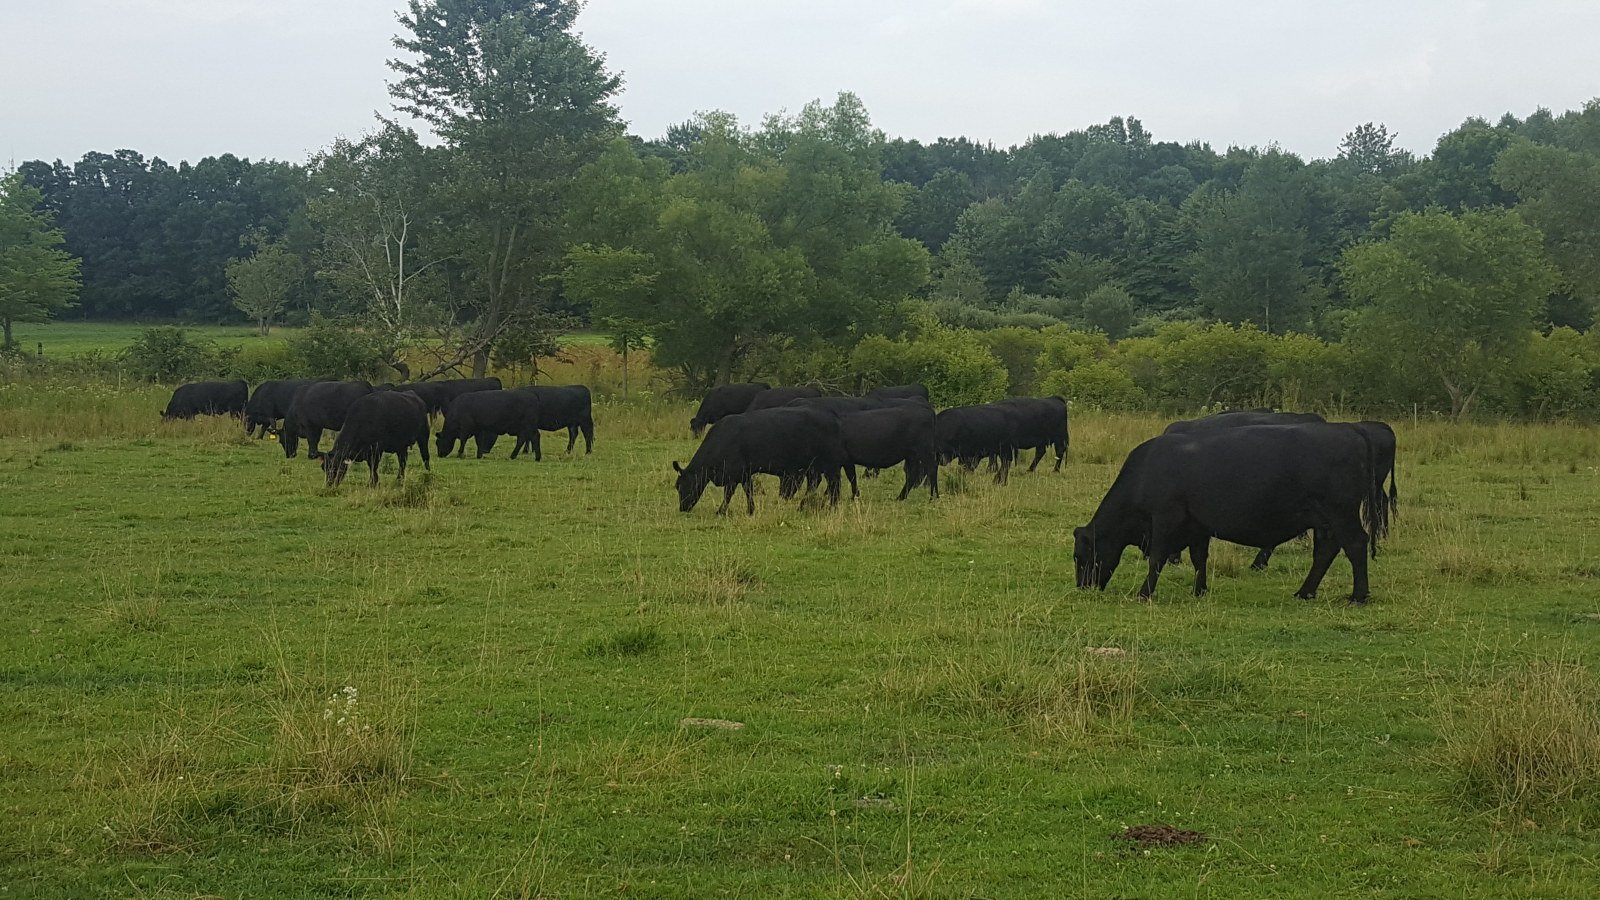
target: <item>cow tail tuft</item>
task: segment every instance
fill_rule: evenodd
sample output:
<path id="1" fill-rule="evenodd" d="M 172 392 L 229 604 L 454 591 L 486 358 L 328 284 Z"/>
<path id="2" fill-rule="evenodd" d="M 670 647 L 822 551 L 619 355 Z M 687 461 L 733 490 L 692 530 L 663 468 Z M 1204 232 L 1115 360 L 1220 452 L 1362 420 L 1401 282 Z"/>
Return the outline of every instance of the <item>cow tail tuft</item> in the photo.
<path id="1" fill-rule="evenodd" d="M 1363 433 L 1362 437 L 1367 446 L 1366 477 L 1367 495 L 1363 503 L 1363 519 L 1369 534 L 1370 555 L 1374 560 L 1378 556 L 1380 540 L 1388 534 L 1389 499 L 1384 495 L 1383 476 L 1378 470 L 1377 449 L 1372 441 Z"/>

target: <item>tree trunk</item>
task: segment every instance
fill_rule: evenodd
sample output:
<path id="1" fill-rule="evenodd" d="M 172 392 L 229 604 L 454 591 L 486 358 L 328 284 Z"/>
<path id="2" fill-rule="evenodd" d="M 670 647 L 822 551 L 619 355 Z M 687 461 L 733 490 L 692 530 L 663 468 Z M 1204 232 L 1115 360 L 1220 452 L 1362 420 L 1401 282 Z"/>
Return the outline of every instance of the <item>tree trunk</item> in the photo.
<path id="1" fill-rule="evenodd" d="M 13 324 L 11 319 L 8 317 L 3 319 L 3 345 L 3 349 L 9 351 L 15 348 L 15 343 L 13 333 Z"/>
<path id="2" fill-rule="evenodd" d="M 730 340 L 719 358 L 715 384 L 719 386 L 731 383 L 733 360 L 736 354 L 737 340 Z"/>

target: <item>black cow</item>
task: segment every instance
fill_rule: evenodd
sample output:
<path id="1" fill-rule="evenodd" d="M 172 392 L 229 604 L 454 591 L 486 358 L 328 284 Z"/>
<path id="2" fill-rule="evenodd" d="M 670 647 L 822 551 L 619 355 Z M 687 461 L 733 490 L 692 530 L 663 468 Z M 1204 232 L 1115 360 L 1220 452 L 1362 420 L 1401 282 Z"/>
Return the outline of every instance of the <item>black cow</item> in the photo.
<path id="1" fill-rule="evenodd" d="M 228 381 L 213 381 L 184 384 L 175 389 L 167 407 L 161 413 L 162 419 L 191 419 L 199 415 L 230 415 L 243 417 L 248 399 L 248 385 L 242 380 Z"/>
<path id="2" fill-rule="evenodd" d="M 866 396 L 881 399 L 920 399 L 926 402 L 930 399 L 927 387 L 919 382 L 905 385 L 879 387 L 867 392 Z"/>
<path id="3" fill-rule="evenodd" d="M 896 403 L 906 403 L 915 401 L 894 401 L 872 397 L 839 396 L 835 397 L 805 397 L 792 400 L 786 405 L 791 406 L 824 410 L 838 414 L 844 414 L 881 409 Z"/>
<path id="4" fill-rule="evenodd" d="M 1046 453 L 1047 447 L 1055 450 L 1054 471 L 1060 472 L 1069 444 L 1068 410 L 1066 400 L 1058 395 L 1047 398 L 1010 398 L 991 404 L 1003 410 L 1012 418 L 1015 449 L 1019 452 L 1032 448 L 1037 452 L 1027 471 L 1034 471 Z"/>
<path id="5" fill-rule="evenodd" d="M 717 514 L 724 515 L 735 492 L 742 485 L 746 493 L 748 513 L 754 514 L 753 478 L 761 473 L 777 475 L 783 482 L 815 475 L 827 479 L 829 501 L 836 505 L 840 494 L 840 472 L 847 460 L 837 416 L 827 411 L 797 407 L 782 407 L 724 417 L 711 430 L 686 467 L 674 461 L 681 512 L 689 512 L 696 506 L 708 483 L 723 487 L 726 494 Z"/>
<path id="6" fill-rule="evenodd" d="M 248 435 L 264 437 L 270 432 L 278 429 L 278 423 L 286 417 L 295 395 L 303 387 L 316 383 L 317 379 L 293 379 L 289 380 L 269 380 L 261 383 L 251 395 L 245 408 L 245 427 Z"/>
<path id="7" fill-rule="evenodd" d="M 690 422 L 692 434 L 698 438 L 705 428 L 728 416 L 745 412 L 756 395 L 770 388 L 770 384 L 757 382 L 722 385 L 708 391 Z"/>
<path id="8" fill-rule="evenodd" d="M 1363 431 L 1376 453 L 1373 476 L 1379 490 L 1383 491 L 1383 483 L 1387 478 L 1386 514 L 1381 523 L 1381 531 L 1377 537 L 1387 536 L 1388 523 L 1396 516 L 1398 497 L 1394 473 L 1397 450 L 1397 441 L 1394 431 L 1387 423 L 1376 421 L 1362 421 L 1354 423 L 1342 423 Z M 1261 548 L 1251 567 L 1255 570 L 1265 570 L 1276 546 Z"/>
<path id="9" fill-rule="evenodd" d="M 894 402 L 884 407 L 839 415 L 840 431 L 847 456 L 846 474 L 852 489 L 852 497 L 859 497 L 855 468 L 859 465 L 873 471 L 904 463 L 905 482 L 897 500 L 904 500 L 912 489 L 926 480 L 932 500 L 938 497 L 938 456 L 935 443 L 935 415 L 932 407 L 924 402 Z"/>
<path id="10" fill-rule="evenodd" d="M 1153 596 L 1161 571 L 1173 553 L 1187 546 L 1196 568 L 1195 594 L 1207 591 L 1207 557 L 1212 537 L 1249 546 L 1272 547 L 1308 530 L 1314 535 L 1313 563 L 1296 597 L 1311 600 L 1334 557 L 1342 550 L 1350 561 L 1353 577 L 1352 604 L 1368 600 L 1367 552 L 1374 552 L 1386 522 L 1387 505 L 1372 476 L 1377 453 L 1363 431 L 1338 424 L 1310 423 L 1295 425 L 1246 426 L 1158 436 L 1135 447 L 1089 523 L 1073 532 L 1077 586 L 1105 589 L 1128 546 L 1144 548 L 1150 565 L 1140 595 Z"/>
<path id="11" fill-rule="evenodd" d="M 408 383 L 380 386 L 379 390 L 408 391 L 416 393 L 423 401 L 430 416 L 445 412 L 453 400 L 465 394 L 475 392 L 501 390 L 503 386 L 501 380 L 497 377 L 457 379 Z"/>
<path id="12" fill-rule="evenodd" d="M 337 431 L 343 428 L 347 411 L 356 400 L 374 391 L 367 381 L 332 381 L 309 384 L 297 391 L 285 418 L 281 441 L 286 458 L 296 457 L 300 439 L 305 438 L 308 443 L 308 458 L 315 459 L 322 457 L 317 447 L 324 429 Z"/>
<path id="13" fill-rule="evenodd" d="M 769 388 L 754 395 L 745 411 L 753 411 L 784 406 L 797 399 L 814 398 L 821 397 L 821 392 L 815 387 L 783 387 Z"/>
<path id="14" fill-rule="evenodd" d="M 968 471 L 974 470 L 981 461 L 988 459 L 997 462 L 996 483 L 1007 484 L 1012 461 L 1016 453 L 1015 424 L 1012 415 L 1002 408 L 994 405 L 953 407 L 943 411 L 936 416 L 935 437 L 938 460 L 942 465 L 956 460 Z"/>
<path id="15" fill-rule="evenodd" d="M 524 448 L 531 448 L 536 461 L 541 458 L 540 435 L 541 404 L 538 397 L 523 390 L 470 391 L 453 400 L 446 411 L 444 423 L 437 435 L 437 454 L 442 458 L 448 457 L 459 439 L 460 447 L 458 456 L 464 455 L 468 438 L 476 440 L 476 457 L 480 459 L 491 450 L 499 434 L 509 434 L 517 437 L 510 458 L 515 459 Z"/>
<path id="16" fill-rule="evenodd" d="M 538 397 L 540 407 L 540 429 L 546 431 L 567 430 L 569 439 L 567 453 L 572 454 L 579 432 L 584 436 L 587 453 L 592 453 L 594 434 L 591 393 L 588 387 L 581 385 L 561 386 L 528 386 L 518 389 Z M 536 452 L 536 460 L 540 458 Z"/>
<path id="17" fill-rule="evenodd" d="M 425 469 L 429 469 L 429 417 L 423 400 L 411 391 L 378 391 L 367 393 L 351 403 L 344 424 L 331 450 L 322 460 L 327 486 L 332 487 L 342 484 L 352 460 L 366 460 L 370 470 L 370 485 L 377 486 L 379 464 L 383 453 L 394 453 L 398 460 L 398 481 L 404 481 L 409 448 L 415 443 L 422 458 Z"/>

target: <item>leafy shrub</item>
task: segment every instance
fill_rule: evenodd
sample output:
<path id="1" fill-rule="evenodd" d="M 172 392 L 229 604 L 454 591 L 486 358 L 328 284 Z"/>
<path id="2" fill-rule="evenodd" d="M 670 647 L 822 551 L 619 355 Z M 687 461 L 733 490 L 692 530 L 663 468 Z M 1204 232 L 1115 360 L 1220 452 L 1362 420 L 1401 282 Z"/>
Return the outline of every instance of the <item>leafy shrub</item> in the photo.
<path id="1" fill-rule="evenodd" d="M 880 335 L 869 336 L 860 342 L 851 355 L 851 368 L 870 381 L 881 384 L 920 382 L 928 387 L 931 400 L 940 407 L 988 402 L 1006 395 L 1007 371 L 990 352 L 978 334 L 966 329 L 951 329 L 930 321 L 923 322 L 916 337 L 892 340 Z"/>
<path id="2" fill-rule="evenodd" d="M 1549 335 L 1535 338 L 1530 344 L 1526 358 L 1514 382 L 1513 391 L 1517 411 L 1540 419 L 1573 416 L 1595 410 L 1595 376 L 1600 370 L 1600 354 L 1593 341 L 1570 328 L 1554 328 Z"/>
<path id="3" fill-rule="evenodd" d="M 1125 335 L 1137 319 L 1135 301 L 1127 291 L 1115 284 L 1105 284 L 1090 292 L 1079 301 L 1080 317 L 1085 325 L 1100 330 L 1113 340 L 1119 339 Z"/>
<path id="4" fill-rule="evenodd" d="M 1005 327 L 981 333 L 981 338 L 995 357 L 1006 368 L 1008 380 L 1008 393 L 1015 395 L 1030 395 L 1035 392 L 1037 377 L 1037 362 L 1046 342 L 1041 331 L 1018 327 Z"/>
<path id="5" fill-rule="evenodd" d="M 376 377 L 386 366 L 386 356 L 373 336 L 315 314 L 307 327 L 290 339 L 289 347 L 292 357 L 299 360 L 301 370 L 313 377 L 337 379 L 370 379 Z"/>
<path id="6" fill-rule="evenodd" d="M 227 365 L 226 374 L 231 377 L 244 379 L 254 385 L 265 380 L 305 377 L 307 371 L 303 360 L 296 356 L 288 346 L 265 346 L 253 345 L 238 348 Z"/>
<path id="7" fill-rule="evenodd" d="M 167 383 L 189 381 L 214 375 L 221 371 L 220 352 L 214 343 L 202 338 L 193 338 L 184 329 L 173 326 L 159 326 L 146 329 L 119 356 L 128 373 L 135 377 L 154 382 Z"/>
<path id="8" fill-rule="evenodd" d="M 1266 348 L 1267 374 L 1267 403 L 1281 409 L 1309 409 L 1316 406 L 1330 407 L 1348 393 L 1350 361 L 1350 353 L 1344 345 L 1328 343 L 1311 336 L 1300 334 L 1286 334 L 1271 338 Z"/>
<path id="9" fill-rule="evenodd" d="M 1066 397 L 1073 405 L 1105 410 L 1137 410 L 1148 406 L 1149 398 L 1127 371 L 1109 362 L 1096 361 L 1074 368 L 1052 372 L 1041 383 L 1041 392 Z"/>

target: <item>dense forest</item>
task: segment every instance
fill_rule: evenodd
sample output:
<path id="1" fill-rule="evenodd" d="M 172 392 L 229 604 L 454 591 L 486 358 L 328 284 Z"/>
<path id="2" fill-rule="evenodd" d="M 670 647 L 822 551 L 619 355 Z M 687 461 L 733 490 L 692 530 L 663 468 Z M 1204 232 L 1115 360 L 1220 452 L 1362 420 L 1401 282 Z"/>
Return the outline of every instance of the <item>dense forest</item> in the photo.
<path id="1" fill-rule="evenodd" d="M 303 323 L 316 314 L 350 323 L 393 345 L 432 341 L 479 368 L 547 353 L 558 330 L 584 324 L 654 348 L 656 363 L 696 385 L 758 375 L 827 381 L 841 371 L 927 375 L 917 345 L 983 346 L 1005 371 L 1006 390 L 1070 389 L 1109 405 L 1173 398 L 1137 358 L 1145 347 L 1227 332 L 1268 355 L 1286 339 L 1372 360 L 1399 353 L 1416 364 L 1361 390 L 1344 374 L 1311 394 L 1321 402 L 1422 403 L 1463 415 L 1480 399 L 1543 414 L 1593 405 L 1600 349 L 1588 336 L 1600 295 L 1600 100 L 1573 111 L 1466 120 L 1421 158 L 1399 149 L 1383 124 L 1354 126 L 1332 159 L 1306 160 L 1276 147 L 1226 148 L 1156 139 L 1136 117 L 1040 136 L 1008 149 L 957 137 L 926 143 L 884 136 L 852 94 L 748 126 L 720 113 L 703 114 L 656 139 L 627 135 L 613 101 L 620 82 L 573 32 L 573 5 L 412 2 L 392 61 L 394 109 L 421 119 L 429 137 L 392 123 L 355 141 L 335 141 L 305 164 L 220 157 L 175 165 L 128 150 L 22 164 L 19 173 L 83 267 L 76 307 L 58 316 L 193 322 Z M 1561 347 L 1562 391 L 1516 382 L 1533 358 Z M 1264 396 L 1258 378 L 1252 395 L 1215 386 L 1186 400 L 1216 402 Z M 1048 362 L 1051 352 L 1060 372 L 1102 366 L 1095 378 L 1040 380 Z"/>

